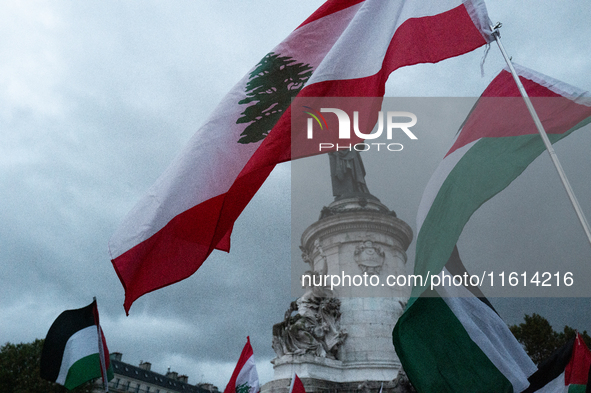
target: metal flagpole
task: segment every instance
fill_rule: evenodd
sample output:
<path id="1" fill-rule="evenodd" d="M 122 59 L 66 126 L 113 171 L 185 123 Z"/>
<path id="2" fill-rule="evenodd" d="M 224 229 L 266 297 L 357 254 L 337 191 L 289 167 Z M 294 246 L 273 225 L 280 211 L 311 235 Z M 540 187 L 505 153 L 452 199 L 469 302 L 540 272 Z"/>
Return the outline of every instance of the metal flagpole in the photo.
<path id="1" fill-rule="evenodd" d="M 581 224 L 589 242 L 591 245 L 591 231 L 589 225 L 569 182 L 550 141 L 536 112 L 526 91 L 519 78 L 512 63 L 503 46 L 500 38 L 500 34 L 498 30 L 502 25 L 498 22 L 497 25 L 491 28 L 498 46 L 506 62 L 515 81 L 529 111 L 533 119 L 538 131 L 541 136 L 546 148 L 555 167 Z"/>

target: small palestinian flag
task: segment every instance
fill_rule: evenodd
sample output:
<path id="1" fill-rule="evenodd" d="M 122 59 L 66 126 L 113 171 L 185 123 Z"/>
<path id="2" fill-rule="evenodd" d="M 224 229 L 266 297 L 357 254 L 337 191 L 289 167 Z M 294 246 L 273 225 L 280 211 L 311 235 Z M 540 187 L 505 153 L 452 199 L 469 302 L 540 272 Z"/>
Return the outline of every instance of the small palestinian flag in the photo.
<path id="1" fill-rule="evenodd" d="M 582 393 L 591 392 L 591 384 L 589 384 L 589 377 L 591 362 L 591 353 L 585 344 L 582 337 L 577 333 L 577 337 L 570 340 L 539 366 L 538 371 L 528 378 L 531 386 L 522 393 Z"/>
<path id="2" fill-rule="evenodd" d="M 244 347 L 234 371 L 223 393 L 259 393 L 259 381 L 253 354 L 253 352 L 248 336 L 247 338 L 247 342 Z"/>
<path id="3" fill-rule="evenodd" d="M 90 305 L 79 309 L 67 310 L 60 314 L 51 326 L 45 339 L 41 357 L 40 374 L 42 378 L 63 385 L 70 390 L 90 380 L 101 377 L 106 371 L 108 381 L 113 378 L 113 371 L 109 363 L 108 350 L 105 339 L 99 324 L 98 310 L 95 299 Z M 99 343 L 99 333 L 101 338 Z"/>

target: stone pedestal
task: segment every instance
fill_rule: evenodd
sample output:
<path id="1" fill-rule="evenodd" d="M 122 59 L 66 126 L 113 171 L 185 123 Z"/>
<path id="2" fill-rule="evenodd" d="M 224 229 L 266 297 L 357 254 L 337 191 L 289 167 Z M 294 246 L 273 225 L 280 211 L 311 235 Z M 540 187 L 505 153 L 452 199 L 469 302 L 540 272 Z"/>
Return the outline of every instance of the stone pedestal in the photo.
<path id="1" fill-rule="evenodd" d="M 412 239 L 412 229 L 376 198 L 368 194 L 338 200 L 323 209 L 320 219 L 305 230 L 301 239 L 302 258 L 311 265 L 308 274 L 314 274 L 315 284 L 319 284 L 318 278 L 328 278 L 327 285 L 312 285 L 302 298 L 317 296 L 333 296 L 340 300 L 340 314 L 331 318 L 332 330 L 340 330 L 342 339 L 335 346 L 331 354 L 319 356 L 317 352 L 289 349 L 289 344 L 278 351 L 275 340 L 280 341 L 274 328 L 274 345 L 279 356 L 272 361 L 274 365 L 274 380 L 263 386 L 262 392 L 286 392 L 293 372 L 297 373 L 304 383 L 307 392 L 332 390 L 341 391 L 359 391 L 362 384 L 385 382 L 384 393 L 397 391 L 395 380 L 401 367 L 393 346 L 391 336 L 394 325 L 401 314 L 410 294 L 410 286 L 388 285 L 387 278 L 406 274 L 406 251 Z M 336 284 L 338 279 L 333 276 L 338 276 L 339 284 L 330 289 L 331 283 Z M 285 325 L 291 325 L 287 315 Z"/>

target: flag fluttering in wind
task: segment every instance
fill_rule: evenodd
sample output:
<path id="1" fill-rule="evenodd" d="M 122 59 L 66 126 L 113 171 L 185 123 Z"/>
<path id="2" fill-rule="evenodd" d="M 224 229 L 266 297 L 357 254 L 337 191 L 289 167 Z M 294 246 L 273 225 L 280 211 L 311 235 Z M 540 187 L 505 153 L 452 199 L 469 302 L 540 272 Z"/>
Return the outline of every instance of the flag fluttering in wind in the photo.
<path id="1" fill-rule="evenodd" d="M 291 381 L 289 393 L 306 393 L 303 384 L 300 379 L 294 371 L 292 378 L 292 381 Z"/>
<path id="2" fill-rule="evenodd" d="M 477 287 L 452 286 L 438 286 L 434 291 L 428 290 L 409 307 L 405 311 L 398 321 L 393 332 L 393 342 L 403 367 L 410 381 L 418 392 L 454 393 L 459 392 L 522 392 L 529 384 L 527 379 L 536 369 L 534 364 L 504 322 Z M 466 270 L 459 256 L 458 251 L 455 247 L 444 269 L 447 275 L 462 275 Z"/>
<path id="3" fill-rule="evenodd" d="M 344 0 L 326 2 L 283 41 L 263 58 L 227 95 L 178 156 L 128 215 L 109 242 L 112 263 L 125 289 L 125 307 L 127 313 L 133 301 L 144 294 L 186 278 L 195 272 L 214 249 L 229 251 L 233 224 L 276 165 L 291 158 L 290 105 L 292 97 L 383 97 L 388 74 L 401 67 L 421 63 L 433 63 L 474 50 L 492 40 L 486 8 L 482 0 Z"/>
<path id="4" fill-rule="evenodd" d="M 452 146 L 433 174 L 423 194 L 417 215 L 417 234 L 415 272 L 426 277 L 427 273 L 438 274 L 446 263 L 454 248 L 465 225 L 474 212 L 485 202 L 504 189 L 526 169 L 529 164 L 546 149 L 528 112 L 510 72 L 504 69 L 487 87 L 465 121 Z M 514 65 L 552 144 L 591 122 L 591 94 L 522 66 Z M 412 297 L 418 297 L 424 287 L 414 287 Z M 561 184 L 557 176 L 557 188 Z"/>
<path id="5" fill-rule="evenodd" d="M 253 354 L 253 350 L 250 343 L 249 337 L 247 337 L 247 341 L 241 353 L 240 357 L 232 375 L 223 393 L 259 393 L 259 381 Z"/>
<path id="6" fill-rule="evenodd" d="M 436 170 L 424 191 L 417 216 L 418 233 L 416 246 L 415 273 L 424 276 L 442 274 L 458 274 L 454 271 L 460 264 L 456 244 L 467 221 L 482 204 L 508 186 L 545 148 L 510 73 L 505 69 L 492 81 L 473 108 L 448 152 Z M 527 378 L 535 371 L 535 367 L 502 320 L 483 297 L 475 293 L 472 287 L 438 287 L 436 291 L 427 290 L 426 286 L 415 286 L 407 308 L 397 323 L 393 332 L 393 341 L 402 364 L 411 382 L 419 392 L 448 392 L 469 391 L 492 392 L 510 391 L 521 392 L 529 385 Z M 591 96 L 586 92 L 526 68 L 515 66 L 520 78 L 553 144 L 591 121 Z"/>
<path id="7" fill-rule="evenodd" d="M 576 337 L 570 340 L 539 366 L 538 371 L 529 378 L 530 386 L 524 393 L 562 393 L 566 392 L 571 393 L 582 393 L 591 392 L 591 386 L 589 376 L 591 369 L 591 353 L 585 344 L 581 335 L 577 333 Z"/>
<path id="8" fill-rule="evenodd" d="M 109 361 L 109 354 L 105 339 L 100 326 L 96 301 L 94 301 L 89 305 L 79 309 L 67 310 L 60 314 L 51 326 L 46 336 L 41 356 L 40 371 L 41 378 L 58 383 L 71 390 L 84 383 L 93 379 L 103 377 L 103 381 L 107 381 L 113 378 L 113 371 Z M 106 370 L 107 378 L 103 376 Z"/>

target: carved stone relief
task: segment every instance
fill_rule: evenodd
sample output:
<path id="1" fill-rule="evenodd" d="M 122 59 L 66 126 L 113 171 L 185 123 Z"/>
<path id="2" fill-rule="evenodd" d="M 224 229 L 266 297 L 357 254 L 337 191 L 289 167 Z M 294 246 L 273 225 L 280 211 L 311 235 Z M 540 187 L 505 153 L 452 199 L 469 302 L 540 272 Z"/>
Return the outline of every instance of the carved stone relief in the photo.
<path id="1" fill-rule="evenodd" d="M 354 259 L 363 272 L 372 275 L 379 275 L 385 260 L 385 253 L 382 248 L 378 245 L 370 238 L 366 238 L 357 245 L 354 252 Z"/>
<path id="2" fill-rule="evenodd" d="M 347 335 L 345 331 L 340 328 L 340 301 L 332 296 L 331 291 L 320 287 L 312 286 L 307 288 L 303 296 L 292 302 L 286 313 L 283 321 L 273 326 L 273 339 L 272 346 L 278 357 L 290 354 L 295 355 L 311 354 L 315 356 L 333 359 L 337 359 L 338 348 L 344 341 Z M 320 274 L 317 272 L 307 272 L 307 274 Z"/>

